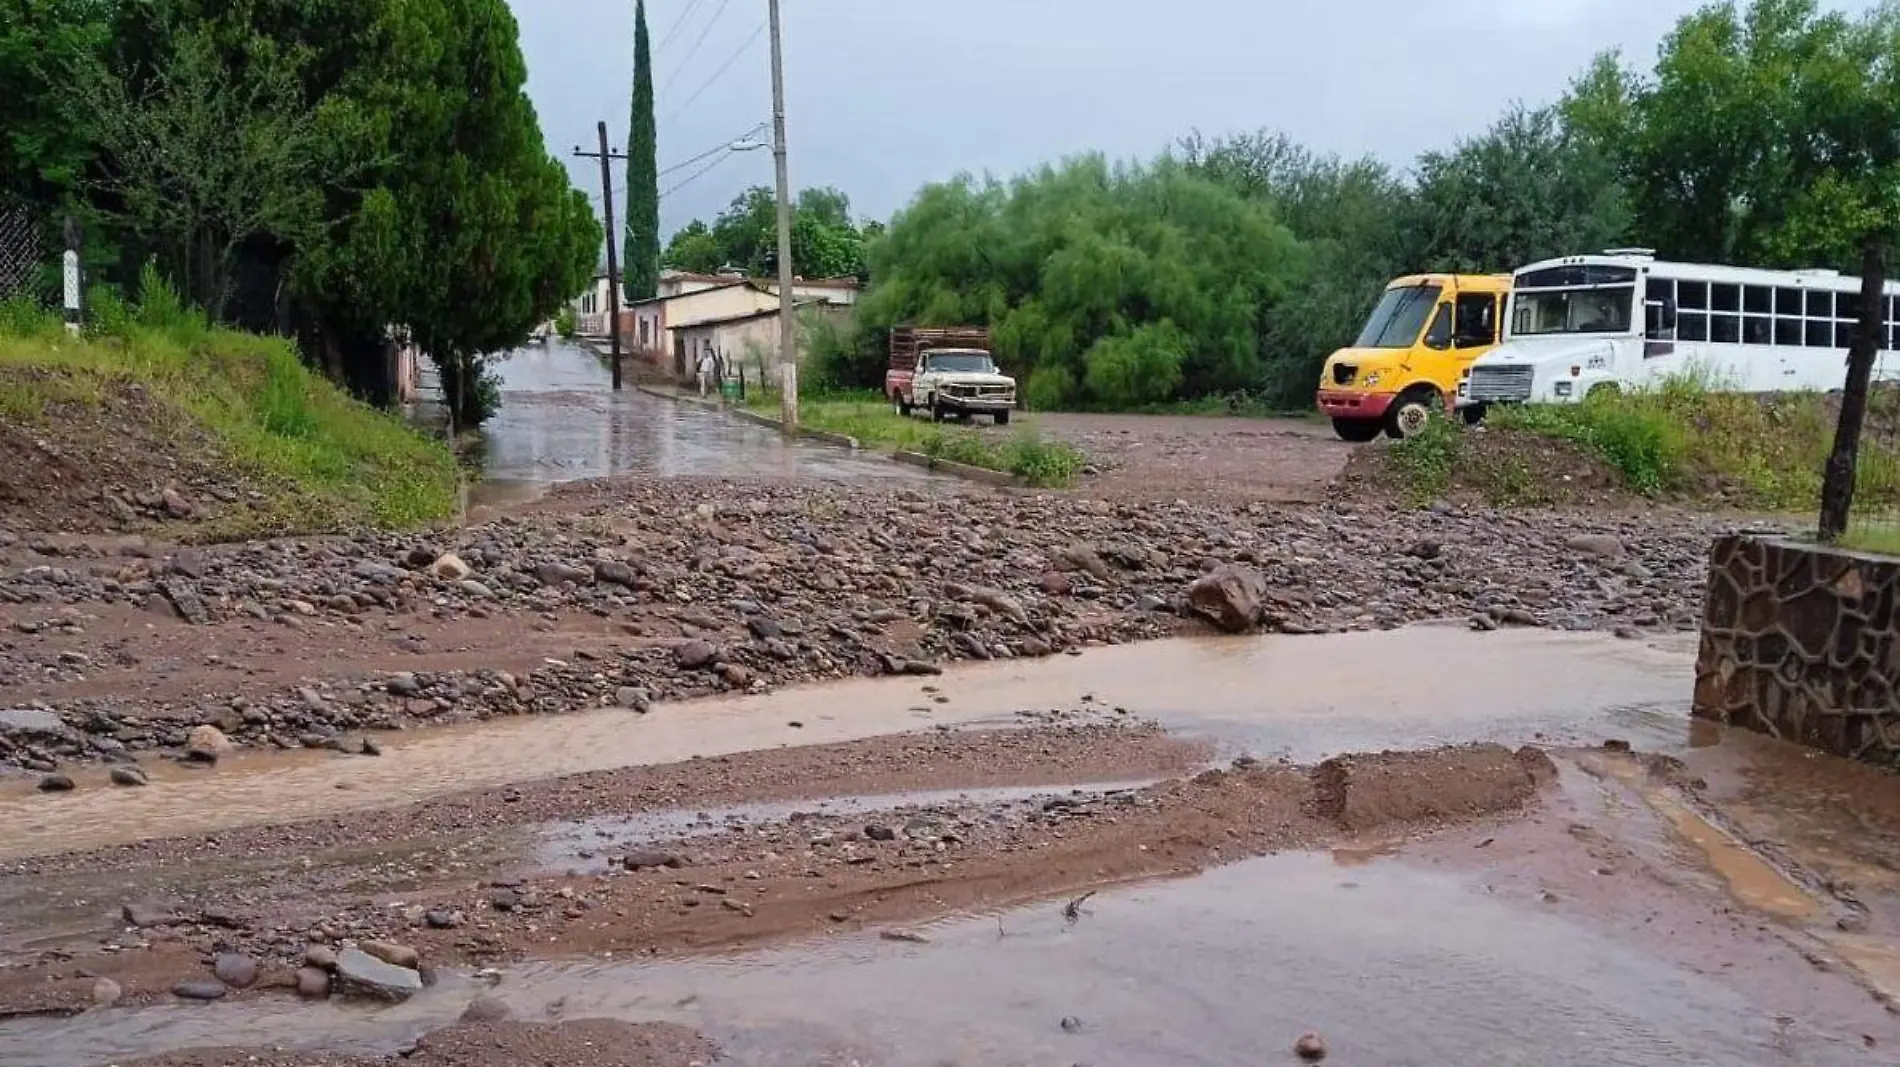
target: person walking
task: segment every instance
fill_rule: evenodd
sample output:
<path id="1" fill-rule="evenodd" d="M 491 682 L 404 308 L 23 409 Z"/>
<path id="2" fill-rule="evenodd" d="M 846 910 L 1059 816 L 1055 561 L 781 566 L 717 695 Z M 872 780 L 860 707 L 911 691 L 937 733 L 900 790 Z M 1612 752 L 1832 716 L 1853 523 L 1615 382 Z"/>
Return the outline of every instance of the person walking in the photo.
<path id="1" fill-rule="evenodd" d="M 711 348 L 707 347 L 702 353 L 697 366 L 697 374 L 700 397 L 706 397 L 709 393 L 717 363 Z"/>

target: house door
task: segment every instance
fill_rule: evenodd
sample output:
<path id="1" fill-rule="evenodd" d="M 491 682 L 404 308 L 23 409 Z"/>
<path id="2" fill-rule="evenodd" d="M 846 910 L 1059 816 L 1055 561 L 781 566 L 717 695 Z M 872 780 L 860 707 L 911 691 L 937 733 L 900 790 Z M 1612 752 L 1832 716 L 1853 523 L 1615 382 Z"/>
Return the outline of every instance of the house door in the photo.
<path id="1" fill-rule="evenodd" d="M 686 349 L 685 338 L 677 333 L 674 338 L 676 377 L 683 378 L 687 375 Z"/>

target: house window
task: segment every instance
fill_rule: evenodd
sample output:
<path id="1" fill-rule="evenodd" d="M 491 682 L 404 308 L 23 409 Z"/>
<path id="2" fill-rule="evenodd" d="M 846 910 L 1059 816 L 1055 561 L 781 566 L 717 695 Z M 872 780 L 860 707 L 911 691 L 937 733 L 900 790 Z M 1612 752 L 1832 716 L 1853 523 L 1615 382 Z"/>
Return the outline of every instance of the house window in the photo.
<path id="1" fill-rule="evenodd" d="M 639 342 L 643 348 L 649 344 L 649 320 L 643 317 L 639 321 Z"/>

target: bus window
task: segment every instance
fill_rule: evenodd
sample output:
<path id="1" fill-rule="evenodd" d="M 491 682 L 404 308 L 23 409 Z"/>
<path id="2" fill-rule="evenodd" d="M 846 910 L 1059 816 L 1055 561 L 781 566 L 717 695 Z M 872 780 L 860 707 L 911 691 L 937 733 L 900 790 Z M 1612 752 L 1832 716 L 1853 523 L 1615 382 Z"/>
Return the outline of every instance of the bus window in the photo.
<path id="1" fill-rule="evenodd" d="M 1468 293 L 1457 296 L 1455 314 L 1454 345 L 1458 348 L 1486 347 L 1495 344 L 1498 302 L 1491 293 Z"/>
<path id="2" fill-rule="evenodd" d="M 1436 350 L 1444 350 L 1452 347 L 1453 339 L 1452 308 L 1447 304 L 1440 304 L 1434 317 L 1423 338 L 1423 342 L 1426 347 Z"/>
<path id="3" fill-rule="evenodd" d="M 1769 345 L 1773 343 L 1773 319 L 1764 315 L 1749 315 L 1744 318 L 1743 329 L 1743 343 L 1751 345 Z"/>
<path id="4" fill-rule="evenodd" d="M 1732 314 L 1712 314 L 1711 319 L 1710 339 L 1713 343 L 1734 344 L 1741 342 L 1740 316 Z"/>

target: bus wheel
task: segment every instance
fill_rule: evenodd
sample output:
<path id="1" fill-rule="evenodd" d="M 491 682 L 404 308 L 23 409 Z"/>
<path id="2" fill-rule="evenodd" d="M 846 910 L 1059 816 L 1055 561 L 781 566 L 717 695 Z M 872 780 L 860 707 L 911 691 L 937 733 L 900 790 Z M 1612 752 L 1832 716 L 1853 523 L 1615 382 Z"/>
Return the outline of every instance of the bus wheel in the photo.
<path id="1" fill-rule="evenodd" d="M 1331 421 L 1336 434 L 1342 440 L 1352 443 L 1365 443 L 1374 440 L 1380 433 L 1382 429 L 1380 421 L 1375 419 L 1356 419 L 1335 417 Z"/>
<path id="2" fill-rule="evenodd" d="M 1604 401 L 1613 400 L 1620 396 L 1622 391 L 1620 385 L 1615 382 L 1603 382 L 1592 387 L 1585 396 L 1586 401 Z"/>
<path id="3" fill-rule="evenodd" d="M 1395 439 L 1405 439 L 1416 435 L 1424 430 L 1437 410 L 1442 410 L 1442 405 L 1435 391 L 1428 389 L 1420 389 L 1402 394 L 1389 409 L 1386 418 L 1385 431 L 1388 436 Z"/>

